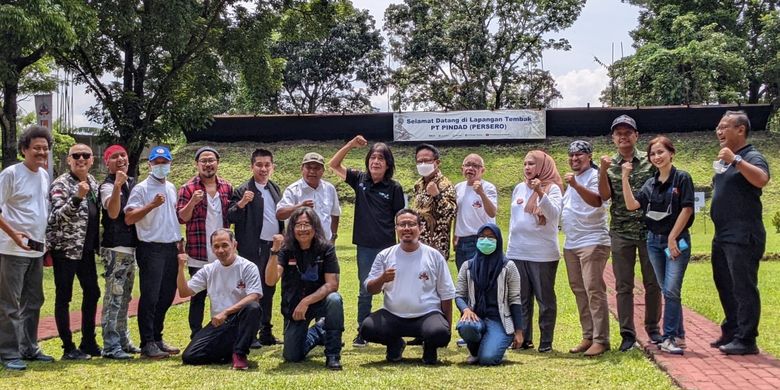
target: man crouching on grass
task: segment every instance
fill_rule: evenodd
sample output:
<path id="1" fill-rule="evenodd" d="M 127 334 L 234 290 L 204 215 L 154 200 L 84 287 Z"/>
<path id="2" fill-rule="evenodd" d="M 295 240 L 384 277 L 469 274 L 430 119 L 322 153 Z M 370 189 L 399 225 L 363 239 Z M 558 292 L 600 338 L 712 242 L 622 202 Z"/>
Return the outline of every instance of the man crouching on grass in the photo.
<path id="1" fill-rule="evenodd" d="M 185 277 L 185 270 L 187 266 L 187 254 L 180 254 L 177 282 L 180 297 L 190 297 L 206 289 L 211 305 L 211 320 L 209 324 L 196 333 L 183 353 L 182 360 L 184 364 L 199 365 L 229 362 L 232 355 L 232 368 L 243 370 L 248 368 L 247 356 L 254 337 L 258 331 L 261 312 L 259 301 L 262 296 L 262 287 L 258 269 L 255 264 L 236 254 L 237 243 L 231 230 L 221 228 L 212 233 L 211 240 L 212 249 L 218 260 L 203 267 L 187 281 Z"/>

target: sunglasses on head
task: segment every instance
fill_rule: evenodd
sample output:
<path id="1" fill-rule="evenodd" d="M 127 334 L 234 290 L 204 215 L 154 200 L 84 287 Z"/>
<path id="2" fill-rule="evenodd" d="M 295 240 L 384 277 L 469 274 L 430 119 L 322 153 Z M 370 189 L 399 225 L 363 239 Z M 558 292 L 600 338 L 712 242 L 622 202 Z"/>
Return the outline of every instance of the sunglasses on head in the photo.
<path id="1" fill-rule="evenodd" d="M 83 159 L 85 160 L 91 158 L 92 154 L 90 153 L 85 153 L 73 153 L 70 155 L 74 160 Z"/>

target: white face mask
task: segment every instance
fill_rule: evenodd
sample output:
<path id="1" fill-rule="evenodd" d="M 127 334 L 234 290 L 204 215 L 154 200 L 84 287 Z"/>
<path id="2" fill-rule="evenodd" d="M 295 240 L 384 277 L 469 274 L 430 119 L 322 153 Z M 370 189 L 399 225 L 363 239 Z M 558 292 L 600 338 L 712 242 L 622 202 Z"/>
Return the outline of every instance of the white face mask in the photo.
<path id="1" fill-rule="evenodd" d="M 160 180 L 164 179 L 169 175 L 170 171 L 170 164 L 159 164 L 151 167 L 151 174 L 155 177 Z"/>
<path id="2" fill-rule="evenodd" d="M 649 210 L 650 206 L 648 203 L 648 205 L 646 213 L 646 217 L 652 220 L 656 221 L 660 221 L 672 214 L 671 213 L 671 200 L 670 203 L 666 211 L 665 212 L 659 211 L 653 211 Z"/>
<path id="3" fill-rule="evenodd" d="M 421 164 L 417 164 L 417 168 L 418 174 L 424 177 L 430 176 L 435 170 L 435 165 L 432 163 L 419 163 Z"/>

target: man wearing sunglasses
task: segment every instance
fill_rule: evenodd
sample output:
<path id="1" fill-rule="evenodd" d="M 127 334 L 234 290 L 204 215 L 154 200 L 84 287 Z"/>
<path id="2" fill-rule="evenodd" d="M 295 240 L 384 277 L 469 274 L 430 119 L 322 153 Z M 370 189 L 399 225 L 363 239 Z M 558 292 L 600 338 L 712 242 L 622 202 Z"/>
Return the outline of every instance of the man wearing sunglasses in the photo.
<path id="1" fill-rule="evenodd" d="M 98 184 L 89 171 L 93 164 L 92 150 L 88 145 L 76 144 L 70 148 L 67 160 L 69 172 L 63 174 L 53 181 L 49 190 L 50 210 L 47 229 L 47 238 L 53 261 L 55 289 L 55 321 L 64 352 L 62 360 L 85 360 L 95 356 L 100 356 L 102 351 L 96 342 L 95 319 L 97 305 L 100 295 L 96 270 L 95 253 L 99 248 L 99 228 L 100 206 L 97 194 Z M 70 328 L 70 303 L 72 296 L 74 277 L 78 278 L 83 294 L 81 312 L 81 343 L 77 349 Z"/>

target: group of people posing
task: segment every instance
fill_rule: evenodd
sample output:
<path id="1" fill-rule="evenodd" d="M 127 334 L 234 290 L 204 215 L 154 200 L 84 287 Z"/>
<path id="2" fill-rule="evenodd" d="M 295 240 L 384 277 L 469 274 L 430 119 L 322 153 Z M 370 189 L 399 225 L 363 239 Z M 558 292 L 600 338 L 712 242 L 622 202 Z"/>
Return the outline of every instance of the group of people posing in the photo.
<path id="1" fill-rule="evenodd" d="M 301 179 L 282 190 L 272 179 L 275 158 L 268 149 L 256 149 L 250 158 L 251 178 L 235 187 L 218 175 L 220 152 L 206 145 L 193 155 L 198 174 L 178 189 L 167 179 L 173 157 L 166 146 L 152 147 L 148 157 L 149 177 L 139 182 L 128 176 L 128 154 L 120 144 L 107 147 L 102 157 L 110 173 L 100 185 L 89 172 L 95 158 L 87 145 L 73 145 L 67 157 L 69 170 L 51 182 L 44 168 L 52 140 L 46 129 L 34 125 L 23 132 L 18 143 L 25 160 L 0 172 L 0 317 L 0 358 L 7 369 L 26 369 L 25 360 L 52 361 L 37 345 L 37 324 L 43 299 L 42 260 L 46 251 L 52 257 L 55 286 L 55 318 L 66 361 L 101 357 L 127 360 L 135 354 L 158 360 L 181 352 L 163 340 L 164 319 L 176 293 L 189 299 L 190 342 L 181 356 L 184 364 L 230 363 L 234 369 L 247 369 L 249 349 L 280 343 L 272 329 L 273 297 L 281 280 L 281 311 L 284 321 L 283 356 L 286 361 L 301 362 L 316 345 L 324 346 L 326 368 L 340 370 L 345 322 L 335 246 L 341 210 L 335 186 L 322 179 L 327 162 L 319 153 L 306 153 L 301 163 Z M 407 345 L 422 345 L 422 363 L 437 364 L 437 349 L 447 346 L 451 339 L 453 299 L 461 315 L 455 327 L 469 352 L 469 364 L 498 365 L 508 348 L 534 349 L 532 321 L 535 303 L 539 306 L 539 353 L 552 352 L 557 312 L 555 279 L 560 258 L 559 226 L 565 235 L 563 252 L 569 283 L 577 303 L 583 340 L 568 351 L 594 357 L 610 350 L 609 317 L 604 271 L 610 254 L 615 277 L 622 352 L 636 347 L 638 338 L 633 319 L 634 269 L 638 259 L 644 286 L 646 335 L 665 352 L 683 355 L 686 345 L 680 292 L 691 251 L 690 228 L 694 219 L 694 189 L 690 174 L 674 167 L 675 146 L 664 135 L 651 139 L 644 152 L 637 148 L 639 131 L 635 120 L 622 114 L 609 128 L 618 153 L 594 161 L 592 144 L 578 139 L 568 149 L 570 173 L 560 174 L 552 157 L 540 149 L 529 152 L 523 160 L 524 179 L 512 191 L 505 253 L 504 234 L 495 221 L 499 204 L 496 186 L 483 179 L 486 166 L 479 154 L 466 155 L 462 165 L 464 180 L 454 185 L 440 170 L 440 151 L 431 144 L 420 144 L 415 151 L 418 178 L 408 203 L 401 185 L 393 179 L 395 160 L 388 145 L 354 137 L 328 161 L 327 166 L 355 191 L 352 243 L 356 246 L 358 293 L 355 348 L 372 342 L 386 345 L 386 361 L 399 362 Z M 715 162 L 711 214 L 715 229 L 712 247 L 713 275 L 725 314 L 721 337 L 710 344 L 727 354 L 755 354 L 760 307 L 756 276 L 766 240 L 762 219 L 761 189 L 770 181 L 766 159 L 747 140 L 751 125 L 744 111 L 726 111 L 716 128 L 720 151 Z M 83 290 L 81 343 L 74 344 L 69 322 L 73 280 L 77 277 Z M 137 266 L 141 292 L 138 306 L 139 346 L 132 343 L 126 320 Z M 95 316 L 100 293 L 95 258 L 98 250 L 105 269 L 101 348 L 96 341 Z M 364 170 L 344 167 L 343 160 L 352 149 L 367 147 Z M 454 281 L 447 263 L 453 243 L 458 276 Z M 383 307 L 372 313 L 372 295 L 383 293 Z M 210 300 L 210 321 L 203 327 L 206 295 Z M 182 239 L 180 224 L 185 225 L 186 240 Z"/>

